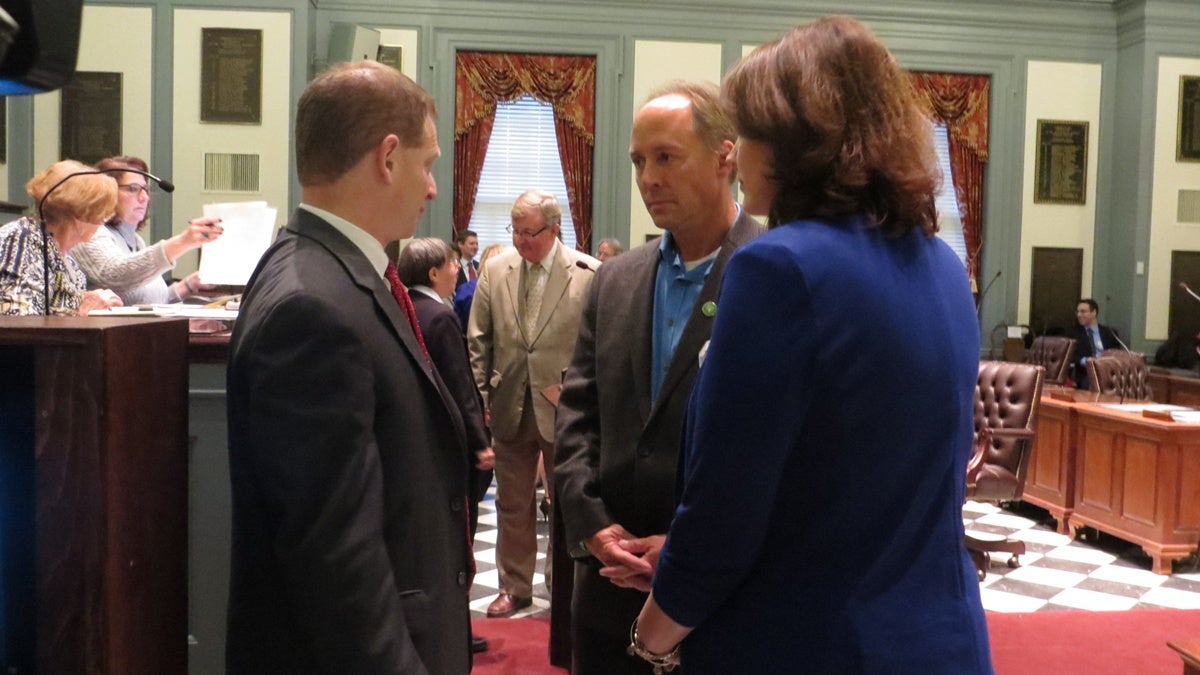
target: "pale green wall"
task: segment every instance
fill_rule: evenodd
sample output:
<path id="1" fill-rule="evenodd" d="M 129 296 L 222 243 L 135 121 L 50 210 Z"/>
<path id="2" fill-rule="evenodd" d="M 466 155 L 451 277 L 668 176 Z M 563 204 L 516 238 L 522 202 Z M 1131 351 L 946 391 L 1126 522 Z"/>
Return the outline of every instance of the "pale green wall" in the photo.
<path id="1" fill-rule="evenodd" d="M 1146 337 L 1148 293 L 1162 293 L 1135 272 L 1137 263 L 1160 259 L 1149 250 L 1156 167 L 1155 148 L 1169 131 L 1157 125 L 1159 57 L 1200 59 L 1200 3 L 1195 0 L 878 0 L 750 0 L 734 5 L 725 0 L 566 0 L 511 2 L 492 0 L 250 0 L 246 3 L 156 0 L 93 0 L 87 4 L 153 8 L 151 111 L 152 166 L 172 167 L 172 86 L 196 87 L 197 74 L 172 72 L 172 13 L 177 8 L 238 11 L 283 11 L 292 14 L 289 94 L 294 99 L 312 74 L 325 66 L 332 24 L 342 22 L 415 34 L 416 46 L 404 55 L 414 60 L 416 79 L 433 93 L 441 110 L 440 142 L 447 157 L 452 147 L 453 67 L 455 49 L 487 49 L 597 54 L 598 59 L 594 237 L 616 236 L 627 241 L 639 201 L 631 186 L 626 143 L 637 95 L 634 82 L 671 76 L 660 63 L 637 63 L 638 45 L 672 42 L 699 44 L 698 59 L 718 48 L 721 71 L 741 57 L 744 47 L 772 39 L 797 23 L 833 12 L 855 15 L 874 28 L 906 68 L 989 74 L 992 79 L 990 162 L 986 170 L 983 279 L 1005 272 L 986 297 L 982 321 L 985 333 L 999 323 L 1017 323 L 1022 317 L 1022 292 L 1027 298 L 1029 241 L 1021 237 L 1031 224 L 1025 213 L 1028 117 L 1041 103 L 1027 100 L 1026 78 L 1032 63 L 1063 63 L 1064 69 L 1032 67 L 1040 75 L 1087 71 L 1090 89 L 1082 93 L 1093 128 L 1094 184 L 1088 185 L 1089 203 L 1077 228 L 1094 228 L 1094 237 L 1080 236 L 1091 262 L 1091 278 L 1084 283 L 1103 304 L 1104 317 L 1142 348 L 1154 348 Z M 10 101 L 9 192 L 16 196 L 34 168 L 31 134 L 33 113 L 27 99 Z M 452 167 L 448 157 L 435 168 L 442 195 L 431 207 L 421 225 L 421 234 L 448 234 Z M 294 171 L 289 168 L 288 203 L 275 205 L 287 211 L 300 199 Z M 169 228 L 171 200 L 156 202 L 157 228 Z M 114 47 L 137 36 L 114 36 Z M 1046 213 L 1028 216 L 1044 223 Z M 156 229 L 155 239 L 169 232 Z"/>

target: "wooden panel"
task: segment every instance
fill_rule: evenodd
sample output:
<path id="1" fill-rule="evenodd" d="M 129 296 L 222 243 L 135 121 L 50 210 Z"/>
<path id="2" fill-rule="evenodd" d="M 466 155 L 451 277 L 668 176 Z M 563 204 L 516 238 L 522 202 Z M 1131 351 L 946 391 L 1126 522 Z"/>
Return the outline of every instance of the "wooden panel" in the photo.
<path id="1" fill-rule="evenodd" d="M 1122 490 L 1121 515 L 1126 518 L 1144 523 L 1148 525 L 1153 525 L 1157 511 L 1157 492 L 1154 488 L 1158 471 L 1159 444 L 1154 441 L 1132 437 L 1127 437 L 1123 452 L 1124 460 L 1122 475 Z"/>
<path id="2" fill-rule="evenodd" d="M 1079 503 L 1100 508 L 1111 513 L 1114 509 L 1114 500 L 1112 475 L 1114 459 L 1114 434 L 1091 428 L 1081 429 L 1081 439 L 1080 448 L 1082 457 L 1077 494 Z"/>
<path id="3" fill-rule="evenodd" d="M 1060 468 L 1063 464 L 1066 441 L 1067 425 L 1064 421 L 1043 415 L 1039 416 L 1035 449 L 1030 466 L 1030 472 L 1027 478 L 1027 484 L 1057 492 L 1060 488 L 1059 482 Z"/>
<path id="4" fill-rule="evenodd" d="M 1189 483 L 1182 477 L 1191 476 L 1200 476 L 1200 446 L 1193 445 L 1180 447 L 1180 470 L 1176 480 L 1182 483 L 1179 487 L 1178 496 L 1178 521 L 1194 528 L 1200 526 L 1200 489 L 1195 485 Z"/>
<path id="5" fill-rule="evenodd" d="M 1083 248 L 1074 248 L 1033 247 L 1032 256 L 1029 326 L 1035 335 L 1048 334 L 1063 334 L 1077 323 L 1073 312 L 1082 293 Z"/>

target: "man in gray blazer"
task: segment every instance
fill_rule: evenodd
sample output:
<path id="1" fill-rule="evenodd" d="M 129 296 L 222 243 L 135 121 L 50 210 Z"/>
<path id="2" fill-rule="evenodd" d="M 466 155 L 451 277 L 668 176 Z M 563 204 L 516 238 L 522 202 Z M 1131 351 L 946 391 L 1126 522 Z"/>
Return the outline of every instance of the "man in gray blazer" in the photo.
<path id="1" fill-rule="evenodd" d="M 490 617 L 507 617 L 532 604 L 532 580 L 537 554 L 534 496 L 539 452 L 549 477 L 554 465 L 554 405 L 542 393 L 557 388 L 575 345 L 584 295 L 600 263 L 595 258 L 563 246 L 559 240 L 561 209 L 553 195 L 532 189 L 519 196 L 512 209 L 510 230 L 516 250 L 489 258 L 479 278 L 468 322 L 468 343 L 474 377 L 488 407 L 494 442 L 498 527 L 497 562 L 501 593 L 487 610 Z M 548 551 L 544 569 L 549 587 L 552 551 Z M 552 485 L 546 484 L 547 495 L 553 500 Z"/>
<path id="2" fill-rule="evenodd" d="M 312 81 L 300 97 L 296 118 L 296 158 L 303 199 L 293 218 L 261 260 L 248 285 L 231 342 L 228 372 L 228 422 L 233 524 L 226 663 L 230 675 L 268 673 L 466 674 L 470 668 L 467 590 L 473 570 L 466 523 L 467 449 L 462 417 L 427 355 L 407 296 L 384 252 L 384 245 L 412 235 L 426 202 L 437 194 L 430 168 L 439 154 L 432 97 L 395 70 L 370 61 L 335 66 Z"/>
<path id="3" fill-rule="evenodd" d="M 557 418 L 555 483 L 568 543 L 576 560 L 572 620 L 572 673 L 579 674 L 651 673 L 650 664 L 626 654 L 631 626 L 647 595 L 630 587 L 633 580 L 649 576 L 675 509 L 674 484 L 684 412 L 717 309 L 723 269 L 736 248 L 761 233 L 763 227 L 741 212 L 729 188 L 736 171 L 728 156 L 735 139 L 732 123 L 720 108 L 716 85 L 674 81 L 655 92 L 635 116 L 629 147 L 643 201 L 664 236 L 605 262 L 589 291 L 575 351 L 565 379 Z M 613 581 L 600 575 L 601 568 L 613 574 Z"/>

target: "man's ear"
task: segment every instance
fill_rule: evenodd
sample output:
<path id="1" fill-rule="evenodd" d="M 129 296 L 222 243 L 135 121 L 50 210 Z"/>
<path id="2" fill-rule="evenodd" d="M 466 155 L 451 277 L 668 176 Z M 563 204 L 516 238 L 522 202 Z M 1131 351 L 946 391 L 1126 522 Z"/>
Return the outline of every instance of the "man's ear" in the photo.
<path id="1" fill-rule="evenodd" d="M 377 174 L 385 183 L 390 184 L 393 179 L 393 173 L 399 160 L 397 156 L 401 144 L 396 134 L 387 134 L 374 151 L 374 168 Z"/>
<path id="2" fill-rule="evenodd" d="M 735 144 L 729 140 L 724 140 L 718 153 L 719 169 L 730 176 L 736 169 L 736 163 L 732 156 L 732 152 Z"/>

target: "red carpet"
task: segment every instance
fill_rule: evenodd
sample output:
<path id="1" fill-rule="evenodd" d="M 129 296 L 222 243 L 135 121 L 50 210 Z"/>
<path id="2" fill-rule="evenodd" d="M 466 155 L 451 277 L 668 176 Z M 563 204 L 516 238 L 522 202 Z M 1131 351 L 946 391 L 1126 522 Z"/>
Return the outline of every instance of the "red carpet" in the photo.
<path id="1" fill-rule="evenodd" d="M 1200 610 L 1137 609 L 1123 612 L 1053 611 L 1017 614 L 989 613 L 987 617 L 995 670 L 998 675 L 1140 675 L 1177 674 L 1182 672 L 1182 663 L 1178 655 L 1166 645 L 1166 641 L 1200 637 Z M 484 675 L 560 675 L 566 671 L 549 665 L 547 648 L 549 622 L 541 619 L 476 619 L 471 622 L 476 634 L 490 640 L 490 651 L 476 656 L 473 673 Z"/>
<path id="2" fill-rule="evenodd" d="M 1182 673 L 1182 662 L 1175 651 L 1166 646 L 1167 641 L 1200 637 L 1200 610 L 1135 609 L 1121 612 L 1057 611 L 1015 614 L 989 613 L 987 617 L 995 670 L 998 675 L 1049 673 L 1056 675 L 1136 675 L 1175 674 Z"/>

